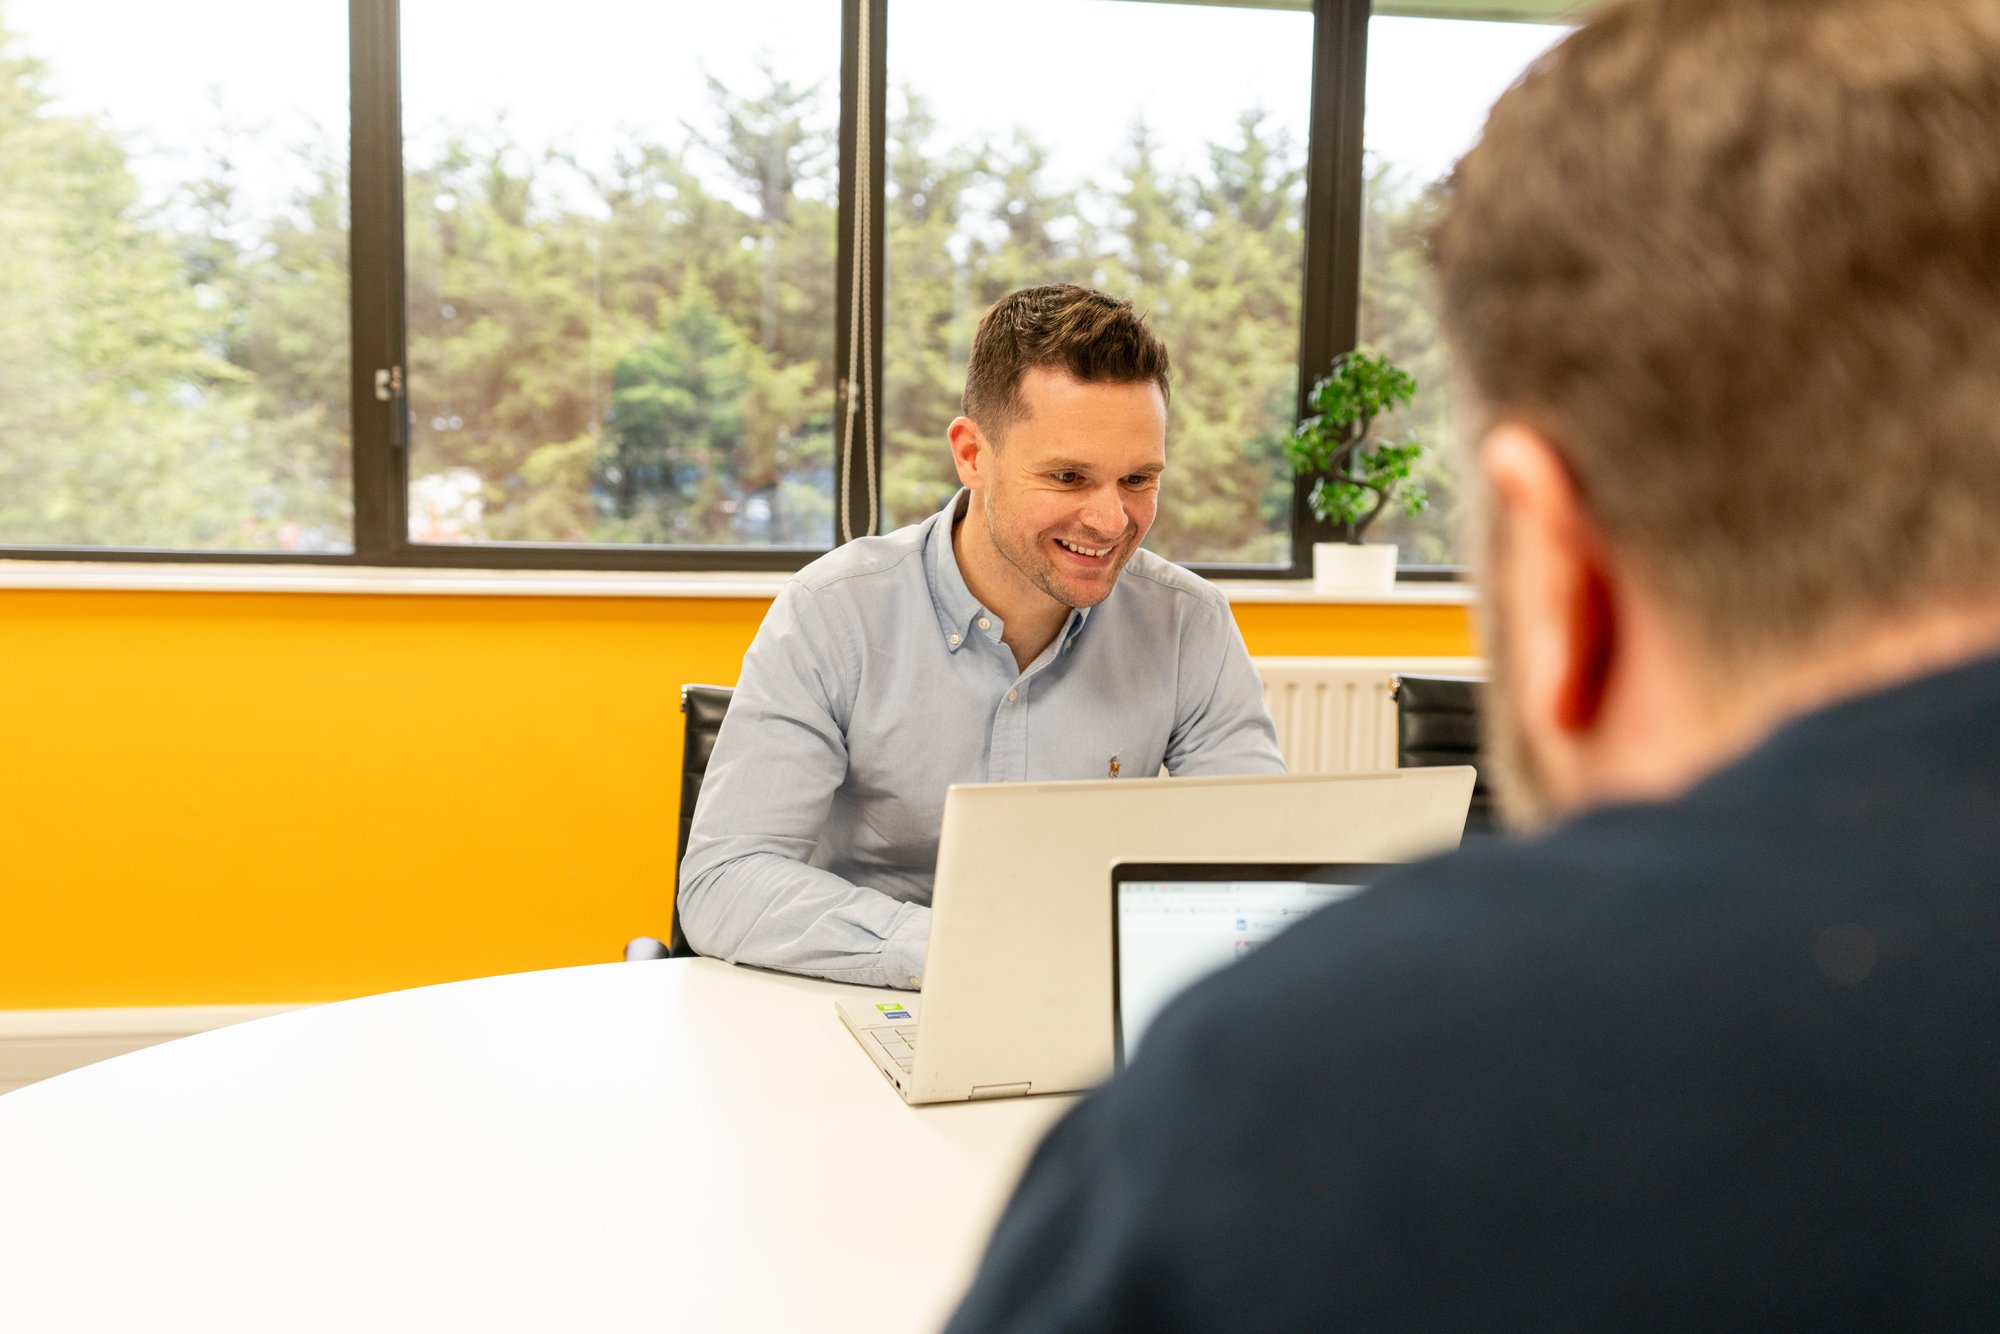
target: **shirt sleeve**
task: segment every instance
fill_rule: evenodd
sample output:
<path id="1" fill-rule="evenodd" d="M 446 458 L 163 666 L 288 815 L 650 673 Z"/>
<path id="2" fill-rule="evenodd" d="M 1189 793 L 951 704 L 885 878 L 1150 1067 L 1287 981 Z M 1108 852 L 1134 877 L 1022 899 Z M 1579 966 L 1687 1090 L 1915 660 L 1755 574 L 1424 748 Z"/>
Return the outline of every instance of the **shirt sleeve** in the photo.
<path id="1" fill-rule="evenodd" d="M 676 908 L 689 943 L 706 955 L 865 985 L 910 988 L 920 985 L 928 939 L 929 908 L 899 900 L 809 864 L 847 771 L 846 724 L 858 684 L 859 648 L 836 637 L 810 591 L 794 582 L 780 592 L 748 652 L 705 775 L 683 862 Z"/>
<path id="2" fill-rule="evenodd" d="M 1218 597 L 1204 616 L 1195 619 L 1184 644 L 1185 663 L 1175 725 L 1164 761 L 1172 775 L 1282 774 L 1288 772 L 1264 698 L 1262 684 L 1227 605 Z"/>

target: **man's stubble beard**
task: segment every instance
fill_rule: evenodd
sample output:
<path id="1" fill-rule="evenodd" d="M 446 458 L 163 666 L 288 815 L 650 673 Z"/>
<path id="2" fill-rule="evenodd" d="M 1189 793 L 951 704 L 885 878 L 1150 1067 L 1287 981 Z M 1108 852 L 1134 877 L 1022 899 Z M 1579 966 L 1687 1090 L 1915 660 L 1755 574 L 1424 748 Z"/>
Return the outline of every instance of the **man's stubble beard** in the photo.
<path id="1" fill-rule="evenodd" d="M 1003 533 L 1011 534 L 1011 530 L 1000 525 L 993 496 L 990 491 L 981 497 L 982 514 L 993 548 L 1033 586 L 1059 604 L 1072 609 L 1095 607 L 1107 599 L 1137 548 L 1125 546 L 1131 530 L 1129 521 L 1117 544 L 1124 551 L 1100 590 L 1092 601 L 1081 602 L 1062 586 L 1053 560 L 1041 548 L 1038 535 L 1025 541 L 1023 551 L 1010 550 L 1011 536 L 1003 538 Z"/>
<path id="2" fill-rule="evenodd" d="M 1483 496 L 1478 503 L 1473 530 L 1482 562 L 1476 606 L 1479 639 L 1486 652 L 1489 673 L 1482 712 L 1482 759 L 1503 827 L 1515 833 L 1533 833 L 1551 824 L 1560 813 L 1543 768 L 1533 753 L 1521 721 L 1508 628 L 1512 620 L 1499 589 L 1504 585 L 1502 552 L 1506 547 L 1490 496 Z"/>

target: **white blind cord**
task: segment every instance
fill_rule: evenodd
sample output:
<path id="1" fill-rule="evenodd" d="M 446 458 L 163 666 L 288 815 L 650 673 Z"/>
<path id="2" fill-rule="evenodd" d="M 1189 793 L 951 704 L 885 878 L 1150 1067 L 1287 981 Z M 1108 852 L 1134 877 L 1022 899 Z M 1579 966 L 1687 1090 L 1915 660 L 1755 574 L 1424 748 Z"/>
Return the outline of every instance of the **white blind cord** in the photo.
<path id="1" fill-rule="evenodd" d="M 872 32 L 871 0 L 858 0 L 858 25 L 856 130 L 850 307 L 850 346 L 845 398 L 839 516 L 839 531 L 843 542 L 854 539 L 850 517 L 857 421 L 863 401 L 873 404 L 872 327 L 864 317 L 870 284 L 869 241 L 871 226 L 872 168 L 871 82 Z M 861 427 L 864 436 L 863 459 L 867 472 L 868 523 L 863 535 L 874 535 L 879 521 L 875 437 L 872 412 Z"/>

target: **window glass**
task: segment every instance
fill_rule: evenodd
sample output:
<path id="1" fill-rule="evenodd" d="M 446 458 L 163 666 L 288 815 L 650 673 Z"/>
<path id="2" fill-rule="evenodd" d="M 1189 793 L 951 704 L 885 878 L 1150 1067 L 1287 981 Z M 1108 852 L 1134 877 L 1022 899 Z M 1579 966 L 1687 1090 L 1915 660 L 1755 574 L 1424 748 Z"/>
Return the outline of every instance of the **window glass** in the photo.
<path id="1" fill-rule="evenodd" d="M 493 6 L 468 0 L 403 0 L 402 14 L 408 348 L 410 537 L 416 541 L 830 546 L 831 542 L 840 7 L 822 0 L 773 0 L 752 6 L 635 5 L 607 0 L 571 0 L 558 22 L 496 21 Z"/>
<path id="2" fill-rule="evenodd" d="M 1438 187 L 1456 161 L 1475 142 L 1492 104 L 1535 58 L 1569 32 L 1561 25 L 1375 16 L 1369 23 L 1365 131 L 1362 279 L 1359 340 L 1383 352 L 1415 377 L 1419 386 L 1412 406 L 1382 419 L 1378 430 L 1387 437 L 1415 434 L 1432 446 L 1416 473 L 1428 490 L 1429 508 L 1406 518 L 1396 499 L 1367 533 L 1370 541 L 1396 542 L 1402 565 L 1447 565 L 1464 563 L 1458 547 L 1459 491 L 1454 474 L 1451 367 L 1435 323 L 1424 245 L 1439 204 Z"/>
<path id="3" fill-rule="evenodd" d="M 956 487 L 944 432 L 957 411 L 969 341 L 981 311 L 1010 289 L 1069 280 L 1131 298 L 1167 342 L 1175 367 L 1166 481 L 1150 548 L 1181 562 L 1287 562 L 1292 485 L 1281 448 L 1295 416 L 1312 23 L 1311 14 L 1215 5 L 1099 0 L 927 0 L 890 9 L 884 380 L 884 502 L 891 526 L 930 514 Z"/>
<path id="4" fill-rule="evenodd" d="M 275 5 L 248 0 L 193 0 L 168 6 L 140 0 L 10 0 L 0 11 L 0 507 L 0 544 L 337 551 L 351 549 L 346 4 L 331 0 Z"/>

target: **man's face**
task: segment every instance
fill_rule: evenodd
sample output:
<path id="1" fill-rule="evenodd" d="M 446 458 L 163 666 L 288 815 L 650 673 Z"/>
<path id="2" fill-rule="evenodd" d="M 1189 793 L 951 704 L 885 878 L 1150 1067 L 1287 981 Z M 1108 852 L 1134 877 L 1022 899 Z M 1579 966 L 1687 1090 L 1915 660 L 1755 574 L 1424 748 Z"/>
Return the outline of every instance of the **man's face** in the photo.
<path id="1" fill-rule="evenodd" d="M 1038 368 L 1027 371 L 1020 387 L 1025 410 L 971 460 L 959 457 L 960 478 L 973 490 L 1004 568 L 1001 572 L 1068 608 L 1088 608 L 1102 602 L 1155 520 L 1164 462 L 1166 405 L 1155 383 L 1082 383 L 1060 371 Z"/>

